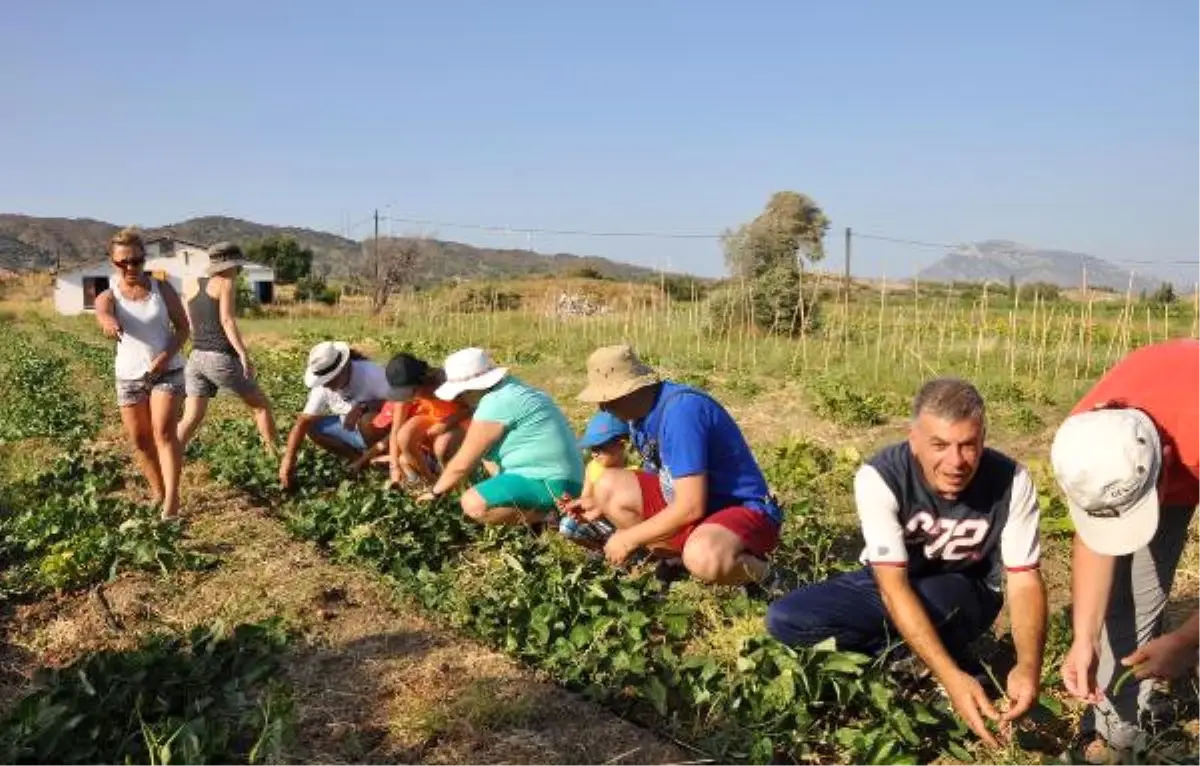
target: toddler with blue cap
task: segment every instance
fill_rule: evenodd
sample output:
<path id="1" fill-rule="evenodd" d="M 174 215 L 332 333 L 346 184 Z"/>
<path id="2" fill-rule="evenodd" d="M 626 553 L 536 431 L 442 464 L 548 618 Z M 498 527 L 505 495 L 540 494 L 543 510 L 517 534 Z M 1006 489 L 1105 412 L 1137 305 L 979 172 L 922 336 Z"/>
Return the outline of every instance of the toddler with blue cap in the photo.
<path id="1" fill-rule="evenodd" d="M 624 468 L 628 467 L 627 448 L 630 432 L 628 424 L 608 412 L 599 411 L 592 417 L 578 443 L 579 449 L 590 452 L 590 459 L 585 470 L 585 481 L 580 497 L 590 497 L 598 480 L 605 470 L 611 468 Z M 599 549 L 614 530 L 612 524 L 604 519 L 588 522 L 569 516 L 563 516 L 559 525 L 560 533 L 585 547 Z"/>

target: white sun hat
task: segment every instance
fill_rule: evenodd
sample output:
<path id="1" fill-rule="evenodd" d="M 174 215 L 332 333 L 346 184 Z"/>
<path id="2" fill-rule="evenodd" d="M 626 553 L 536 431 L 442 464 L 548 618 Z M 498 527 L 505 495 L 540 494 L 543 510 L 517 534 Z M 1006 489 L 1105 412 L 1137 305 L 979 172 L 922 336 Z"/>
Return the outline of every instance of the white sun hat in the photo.
<path id="1" fill-rule="evenodd" d="M 309 354 L 304 375 L 305 385 L 310 389 L 324 385 L 336 377 L 350 360 L 350 348 L 347 343 L 339 341 L 325 341 L 317 344 L 312 348 Z"/>
<path id="2" fill-rule="evenodd" d="M 448 401 L 454 399 L 466 390 L 488 390 L 498 383 L 508 374 L 508 368 L 496 366 L 485 350 L 472 347 L 457 351 L 446 358 L 444 366 L 446 381 L 434 393 L 440 399 Z"/>
<path id="3" fill-rule="evenodd" d="M 1162 450 L 1157 428 L 1149 416 L 1136 408 L 1092 410 L 1068 417 L 1057 431 L 1051 449 L 1051 461 L 1056 478 L 1066 497 L 1073 522 L 1084 543 L 1096 553 L 1115 556 L 1127 555 L 1147 545 L 1156 533 L 1159 517 L 1158 478 L 1161 470 Z"/>

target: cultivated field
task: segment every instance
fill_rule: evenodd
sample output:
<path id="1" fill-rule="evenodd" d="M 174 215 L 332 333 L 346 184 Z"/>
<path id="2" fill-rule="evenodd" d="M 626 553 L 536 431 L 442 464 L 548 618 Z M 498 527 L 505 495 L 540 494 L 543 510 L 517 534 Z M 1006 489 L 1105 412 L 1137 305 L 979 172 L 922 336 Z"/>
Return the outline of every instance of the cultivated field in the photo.
<path id="1" fill-rule="evenodd" d="M 1001 752 L 984 751 L 950 717 L 932 686 L 910 687 L 864 658 L 827 648 L 793 652 L 765 638 L 764 605 L 738 592 L 679 582 L 668 591 L 646 571 L 613 571 L 551 535 L 473 528 L 448 504 L 426 509 L 380 488 L 382 476 L 346 482 L 331 463 L 306 452 L 300 464 L 301 491 L 284 496 L 239 404 L 221 399 L 189 452 L 184 488 L 185 533 L 156 522 L 126 456 L 112 393 L 110 348 L 90 318 L 64 319 L 27 297 L 0 303 L 5 342 L 0 348 L 0 543 L 5 644 L 0 659 L 0 760 L 12 761 L 580 762 L 751 761 L 818 762 L 1042 762 L 1063 752 L 1079 711 L 1061 696 L 1057 662 L 1069 643 L 1068 520 L 1046 466 L 1049 438 L 1078 395 L 1124 352 L 1149 341 L 1197 334 L 1195 304 L 1148 305 L 1127 296 L 1045 301 L 911 284 L 887 292 L 858 285 L 847 297 L 832 280 L 816 326 L 795 339 L 764 335 L 696 300 L 674 300 L 652 286 L 538 282 L 480 287 L 471 301 L 449 291 L 399 296 L 372 318 L 351 298 L 337 307 L 287 305 L 241 322 L 283 429 L 305 399 L 300 373 L 309 346 L 320 339 L 341 338 L 378 359 L 405 349 L 434 361 L 465 345 L 483 345 L 517 374 L 552 393 L 579 429 L 591 412 L 573 398 L 583 385 L 585 356 L 596 346 L 626 340 L 668 376 L 705 387 L 728 404 L 789 508 L 779 558 L 806 582 L 852 566 L 860 544 L 850 496 L 850 477 L 865 454 L 905 433 L 907 402 L 923 378 L 951 372 L 975 380 L 989 401 L 989 441 L 1031 465 L 1043 503 L 1044 565 L 1054 611 L 1040 706 Z M 1195 685 L 1176 690 L 1183 720 L 1140 757 L 1196 761 Z M 1176 581 L 1172 620 L 1196 606 L 1198 546 L 1191 540 Z M 562 292 L 594 292 L 607 314 L 563 317 L 553 310 Z M 1011 652 L 1003 617 L 984 652 L 1000 680 Z"/>

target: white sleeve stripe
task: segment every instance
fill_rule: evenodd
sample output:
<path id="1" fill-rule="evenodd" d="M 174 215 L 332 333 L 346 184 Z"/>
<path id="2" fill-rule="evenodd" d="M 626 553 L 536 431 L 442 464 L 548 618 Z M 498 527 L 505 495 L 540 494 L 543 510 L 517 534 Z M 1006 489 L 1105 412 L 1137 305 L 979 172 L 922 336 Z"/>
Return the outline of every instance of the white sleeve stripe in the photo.
<path id="1" fill-rule="evenodd" d="M 1040 540 L 1039 529 L 1040 513 L 1036 490 L 1028 472 L 1023 466 L 1019 466 L 1013 479 L 1009 512 L 1007 522 L 1001 533 L 1001 555 L 1005 568 L 1013 572 L 1030 568 L 1037 565 L 1040 559 Z"/>
<path id="2" fill-rule="evenodd" d="M 865 543 L 863 559 L 872 563 L 905 564 L 908 558 L 903 532 L 899 519 L 899 504 L 897 498 L 876 469 L 869 465 L 863 465 L 856 474 L 854 484 L 856 506 Z"/>

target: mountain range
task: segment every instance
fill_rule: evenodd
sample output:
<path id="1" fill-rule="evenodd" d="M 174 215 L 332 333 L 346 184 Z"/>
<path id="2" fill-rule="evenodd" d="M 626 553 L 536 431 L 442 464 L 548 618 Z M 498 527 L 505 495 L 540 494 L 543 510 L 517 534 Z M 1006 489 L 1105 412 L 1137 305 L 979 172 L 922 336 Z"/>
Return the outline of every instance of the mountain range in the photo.
<path id="1" fill-rule="evenodd" d="M 517 278 L 531 275 L 565 273 L 588 269 L 608 278 L 625 281 L 638 281 L 658 277 L 658 271 L 601 257 L 566 254 L 539 254 L 527 250 L 482 248 L 456 242 L 428 240 L 414 276 L 416 283 L 429 283 L 451 278 Z M 50 218 L 0 213 L 0 269 L 18 272 L 63 269 L 104 258 L 108 240 L 120 227 L 112 223 L 85 218 Z M 203 245 L 229 240 L 243 245 L 275 235 L 288 235 L 314 252 L 314 270 L 344 279 L 362 271 L 367 260 L 366 243 L 307 228 L 267 225 L 229 217 L 207 216 L 144 230 L 147 237 L 169 236 Z"/>
<path id="2" fill-rule="evenodd" d="M 1011 278 L 1020 284 L 1039 282 L 1052 283 L 1064 288 L 1081 287 L 1085 270 L 1087 283 L 1092 287 L 1104 287 L 1123 292 L 1130 288 L 1130 269 L 1093 256 L 1068 251 L 1039 249 L 1006 240 L 987 240 L 954 249 L 937 261 L 918 272 L 918 279 L 926 281 L 951 282 L 997 282 L 1006 285 Z M 1147 275 L 1147 266 L 1136 266 L 1132 285 L 1134 293 L 1156 290 L 1166 279 Z"/>

